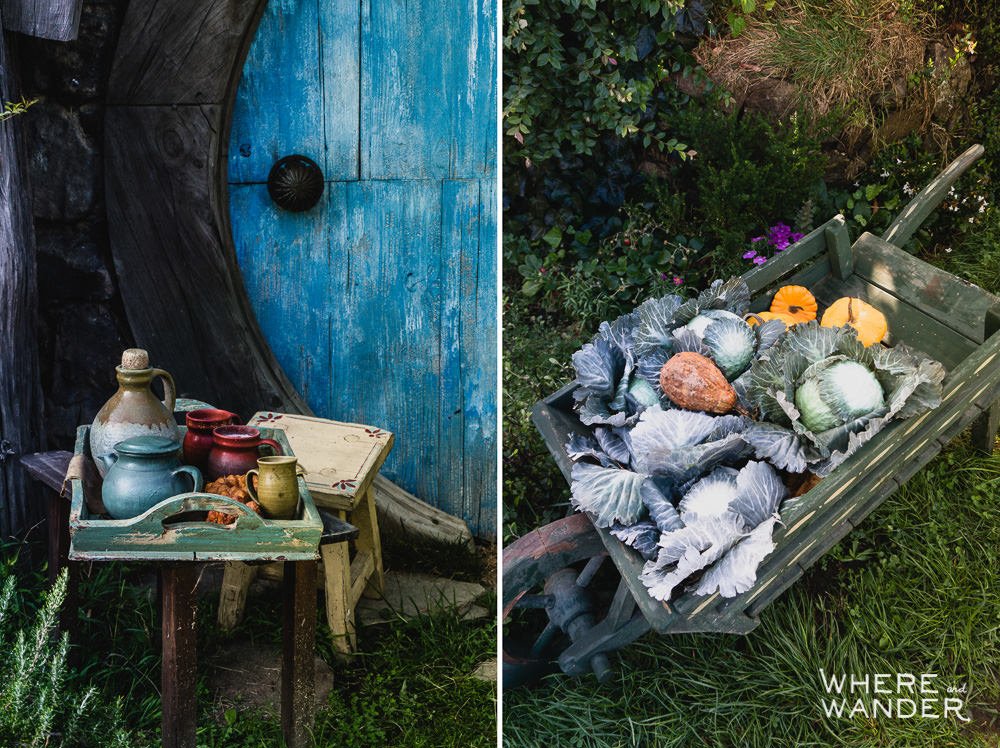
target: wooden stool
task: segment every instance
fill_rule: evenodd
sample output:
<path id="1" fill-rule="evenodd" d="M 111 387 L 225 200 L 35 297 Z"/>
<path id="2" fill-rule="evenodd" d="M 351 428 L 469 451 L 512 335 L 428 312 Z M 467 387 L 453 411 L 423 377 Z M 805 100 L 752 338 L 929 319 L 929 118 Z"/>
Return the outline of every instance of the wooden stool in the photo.
<path id="1" fill-rule="evenodd" d="M 335 649 L 345 654 L 356 651 L 355 607 L 361 596 L 380 597 L 384 587 L 384 572 L 372 481 L 391 450 L 394 439 L 393 433 L 374 427 L 282 413 L 260 412 L 248 421 L 248 425 L 283 429 L 293 450 L 305 472 L 306 483 L 316 506 L 334 512 L 358 528 L 353 555 L 345 543 L 321 543 L 321 576 L 325 594 L 327 617 Z M 218 623 L 228 628 L 237 624 L 242 616 L 248 587 L 258 572 L 268 576 L 280 575 L 279 567 L 248 568 L 244 563 L 227 564 Z"/>

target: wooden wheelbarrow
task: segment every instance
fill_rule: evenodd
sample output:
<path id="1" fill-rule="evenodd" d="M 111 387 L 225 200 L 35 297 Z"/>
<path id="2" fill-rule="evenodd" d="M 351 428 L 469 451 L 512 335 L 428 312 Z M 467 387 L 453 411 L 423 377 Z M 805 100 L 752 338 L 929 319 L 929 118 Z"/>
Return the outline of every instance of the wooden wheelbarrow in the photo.
<path id="1" fill-rule="evenodd" d="M 651 629 L 659 633 L 713 632 L 747 634 L 758 625 L 760 612 L 971 423 L 976 446 L 992 453 L 1000 415 L 1000 299 L 900 249 L 944 198 L 955 181 L 984 151 L 978 144 L 962 154 L 908 204 L 881 238 L 864 232 L 852 246 L 842 216 L 833 217 L 780 255 L 743 275 L 752 295 L 752 311 L 764 311 L 778 285 L 796 284 L 811 288 L 821 308 L 844 296 L 866 299 L 886 315 L 890 332 L 883 342 L 889 346 L 903 342 L 938 359 L 946 369 L 941 406 L 919 417 L 894 422 L 782 513 L 782 524 L 774 529 L 775 550 L 761 563 L 756 583 L 746 592 L 729 599 L 686 593 L 666 604 L 651 598 L 639 578 L 644 559 L 605 530 L 594 526 L 587 515 L 577 513 L 529 532 L 503 550 L 503 616 L 517 618 L 503 644 L 504 686 L 513 687 L 557 666 L 568 675 L 594 672 L 601 681 L 612 674 L 607 653 L 625 646 Z M 568 482 L 573 464 L 564 447 L 573 433 L 590 433 L 573 412 L 573 382 L 534 405 L 531 417 Z M 587 588 L 609 556 L 619 577 L 603 596 Z"/>

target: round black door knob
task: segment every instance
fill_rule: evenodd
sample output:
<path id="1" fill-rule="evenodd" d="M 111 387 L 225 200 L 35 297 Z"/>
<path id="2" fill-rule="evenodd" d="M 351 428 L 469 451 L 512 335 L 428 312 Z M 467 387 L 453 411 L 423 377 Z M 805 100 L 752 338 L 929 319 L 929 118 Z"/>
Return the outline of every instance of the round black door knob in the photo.
<path id="1" fill-rule="evenodd" d="M 292 212 L 301 212 L 310 209 L 319 201 L 324 189 L 324 182 L 322 170 L 314 161 L 304 155 L 294 154 L 282 158 L 273 165 L 269 173 L 267 183 L 268 192 L 272 199 L 279 207 Z"/>

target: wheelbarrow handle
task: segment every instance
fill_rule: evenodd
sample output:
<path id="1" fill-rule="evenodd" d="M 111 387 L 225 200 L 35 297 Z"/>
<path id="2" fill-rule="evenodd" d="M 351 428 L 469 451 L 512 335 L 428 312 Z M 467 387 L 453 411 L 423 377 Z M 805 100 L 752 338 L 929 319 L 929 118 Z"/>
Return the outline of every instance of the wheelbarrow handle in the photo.
<path id="1" fill-rule="evenodd" d="M 984 152 L 983 145 L 976 144 L 969 148 L 947 166 L 945 170 L 925 187 L 906 205 L 883 235 L 882 239 L 900 248 L 908 241 L 917 230 L 922 222 L 933 212 L 944 199 L 955 182 Z"/>

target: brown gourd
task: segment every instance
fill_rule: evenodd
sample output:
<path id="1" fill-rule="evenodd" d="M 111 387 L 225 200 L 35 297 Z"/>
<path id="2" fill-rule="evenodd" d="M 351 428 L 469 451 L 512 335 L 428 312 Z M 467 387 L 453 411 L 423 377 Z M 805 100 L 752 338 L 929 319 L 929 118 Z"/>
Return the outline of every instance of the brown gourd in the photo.
<path id="1" fill-rule="evenodd" d="M 683 409 L 722 415 L 733 409 L 737 402 L 737 394 L 715 363 L 706 357 L 693 352 L 680 352 L 671 357 L 660 370 L 659 380 L 661 388 L 670 400 Z"/>

